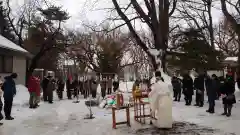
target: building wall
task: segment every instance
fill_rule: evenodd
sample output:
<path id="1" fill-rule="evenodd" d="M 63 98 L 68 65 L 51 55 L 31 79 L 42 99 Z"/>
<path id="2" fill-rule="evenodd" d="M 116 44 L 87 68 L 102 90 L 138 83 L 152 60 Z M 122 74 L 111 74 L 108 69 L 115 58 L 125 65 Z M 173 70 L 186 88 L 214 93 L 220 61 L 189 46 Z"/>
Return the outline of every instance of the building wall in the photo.
<path id="1" fill-rule="evenodd" d="M 14 56 L 13 59 L 13 72 L 18 74 L 18 77 L 16 81 L 16 84 L 21 84 L 25 85 L 26 73 L 26 58 L 23 56 Z M 5 73 L 0 73 L 0 76 L 2 76 L 2 81 L 4 77 L 8 75 L 10 75 L 10 72 L 9 74 Z"/>

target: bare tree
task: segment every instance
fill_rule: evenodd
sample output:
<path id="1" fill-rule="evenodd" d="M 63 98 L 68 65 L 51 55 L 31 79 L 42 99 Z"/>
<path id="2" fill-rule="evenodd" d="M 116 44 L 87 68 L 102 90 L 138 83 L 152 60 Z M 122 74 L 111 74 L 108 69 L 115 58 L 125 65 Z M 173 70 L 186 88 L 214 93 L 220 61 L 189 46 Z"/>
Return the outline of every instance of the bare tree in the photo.
<path id="1" fill-rule="evenodd" d="M 33 22 L 33 18 L 34 18 L 37 12 L 37 9 L 41 7 L 43 3 L 41 2 L 43 1 L 35 0 L 28 1 L 19 7 L 18 7 L 14 10 L 13 11 L 10 4 L 10 0 L 8 0 L 6 1 L 7 9 L 7 16 L 14 33 L 16 36 L 17 40 L 17 44 L 22 47 L 24 47 L 24 41 L 26 38 L 26 30 L 31 26 Z"/>
<path id="2" fill-rule="evenodd" d="M 228 21 L 227 22 L 225 18 L 223 20 L 219 22 L 219 23 L 216 27 L 216 31 L 215 42 L 218 48 L 227 56 L 237 56 L 238 54 L 238 48 L 237 37 L 236 33 L 232 28 Z"/>
<path id="3" fill-rule="evenodd" d="M 153 48 L 158 50 L 162 50 L 163 54 L 161 58 L 163 71 L 164 70 L 165 71 L 166 58 L 169 38 L 169 30 L 170 32 L 169 25 L 170 17 L 172 16 L 176 8 L 177 2 L 177 0 L 145 0 L 141 2 L 143 2 L 141 5 L 140 1 L 134 0 L 129 0 L 127 1 L 128 3 L 125 7 L 120 4 L 117 0 L 112 0 L 114 7 L 118 14 L 125 23 L 129 29 L 132 36 L 136 41 L 139 46 L 143 49 L 151 60 L 154 70 L 158 70 L 159 66 L 155 58 L 151 53 L 149 50 L 150 48 L 143 40 L 140 35 L 139 35 L 132 22 L 135 18 L 139 18 L 143 23 L 147 25 L 150 30 L 153 37 Z M 135 13 L 135 17 L 131 14 L 130 16 L 126 11 L 130 9 L 131 7 L 132 13 Z"/>
<path id="4" fill-rule="evenodd" d="M 240 16 L 240 0 L 221 0 L 221 5 L 222 11 L 224 15 L 225 16 L 227 21 L 231 24 L 232 29 L 236 32 L 237 38 L 237 42 L 239 47 L 240 45 L 240 18 L 239 20 Z M 238 49 L 238 71 L 240 71 L 240 46 Z M 235 9 L 235 12 L 230 12 L 227 7 L 227 5 L 231 7 L 231 9 Z"/>
<path id="5" fill-rule="evenodd" d="M 67 52 L 72 59 L 76 59 L 80 65 L 85 65 L 90 69 L 94 71 L 99 73 L 108 72 L 112 72 L 117 73 L 125 67 L 128 66 L 133 65 L 139 62 L 132 58 L 132 56 L 128 57 L 129 58 L 124 58 L 125 54 L 129 53 L 130 51 L 131 39 L 126 35 L 120 32 L 115 30 L 116 31 L 108 32 L 97 32 L 83 33 L 85 34 L 79 33 L 75 33 L 71 36 L 72 42 L 70 43 L 74 44 L 69 48 Z"/>

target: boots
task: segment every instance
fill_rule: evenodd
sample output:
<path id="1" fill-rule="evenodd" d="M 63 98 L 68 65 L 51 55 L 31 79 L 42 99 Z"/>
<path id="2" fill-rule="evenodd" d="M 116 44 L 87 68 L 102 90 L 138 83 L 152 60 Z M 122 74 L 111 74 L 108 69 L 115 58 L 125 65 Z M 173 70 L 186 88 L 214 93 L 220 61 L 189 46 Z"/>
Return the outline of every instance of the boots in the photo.
<path id="1" fill-rule="evenodd" d="M 227 115 L 227 106 L 228 105 L 224 104 L 224 113 L 221 114 L 223 115 Z"/>
<path id="2" fill-rule="evenodd" d="M 228 111 L 226 116 L 229 117 L 231 116 L 232 105 L 229 105 L 227 108 Z"/>
<path id="3" fill-rule="evenodd" d="M 215 110 L 213 106 L 210 111 L 208 112 L 212 114 L 215 113 Z"/>

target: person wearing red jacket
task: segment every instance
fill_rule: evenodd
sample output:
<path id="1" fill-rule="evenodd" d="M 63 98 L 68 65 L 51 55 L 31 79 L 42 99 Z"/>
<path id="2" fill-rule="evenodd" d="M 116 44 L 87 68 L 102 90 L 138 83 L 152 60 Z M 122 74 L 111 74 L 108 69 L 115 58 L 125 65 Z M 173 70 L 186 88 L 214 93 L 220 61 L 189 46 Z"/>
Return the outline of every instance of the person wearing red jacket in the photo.
<path id="1" fill-rule="evenodd" d="M 40 96 L 40 82 L 38 78 L 33 75 L 29 77 L 28 84 L 28 90 L 30 94 L 29 105 L 31 106 L 28 108 L 37 108 L 38 106 L 37 97 Z"/>

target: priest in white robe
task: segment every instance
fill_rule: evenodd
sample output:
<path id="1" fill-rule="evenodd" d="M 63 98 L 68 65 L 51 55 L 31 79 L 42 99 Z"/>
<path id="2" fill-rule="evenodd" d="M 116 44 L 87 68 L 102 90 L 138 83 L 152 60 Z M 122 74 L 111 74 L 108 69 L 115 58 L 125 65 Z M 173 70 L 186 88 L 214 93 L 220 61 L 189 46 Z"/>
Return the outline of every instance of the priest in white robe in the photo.
<path id="1" fill-rule="evenodd" d="M 154 125 L 159 128 L 167 129 L 172 128 L 173 121 L 172 118 L 172 91 L 168 85 L 167 83 L 163 82 L 160 71 L 158 71 L 155 73 L 156 81 L 151 87 L 152 91 L 149 93 L 150 105 L 152 112 L 151 112 L 152 114 L 156 119 L 153 120 L 153 125 Z"/>

